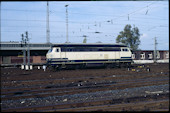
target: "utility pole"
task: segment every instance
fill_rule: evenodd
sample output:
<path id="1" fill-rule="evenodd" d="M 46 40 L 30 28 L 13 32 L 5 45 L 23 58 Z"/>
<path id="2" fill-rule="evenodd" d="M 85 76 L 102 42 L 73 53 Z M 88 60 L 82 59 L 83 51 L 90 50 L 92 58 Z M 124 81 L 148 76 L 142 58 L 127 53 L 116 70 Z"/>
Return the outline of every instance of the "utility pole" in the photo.
<path id="1" fill-rule="evenodd" d="M 47 43 L 50 43 L 50 35 L 49 22 L 49 5 L 47 0 L 47 10 L 46 23 L 46 37 Z"/>
<path id="2" fill-rule="evenodd" d="M 156 53 L 157 49 L 156 51 L 157 47 L 157 43 L 158 44 L 155 36 L 154 43 L 154 63 L 156 63 L 157 59 L 157 51 Z"/>
<path id="3" fill-rule="evenodd" d="M 68 5 L 65 5 L 66 9 L 66 43 L 68 43 L 68 13 L 67 9 Z"/>

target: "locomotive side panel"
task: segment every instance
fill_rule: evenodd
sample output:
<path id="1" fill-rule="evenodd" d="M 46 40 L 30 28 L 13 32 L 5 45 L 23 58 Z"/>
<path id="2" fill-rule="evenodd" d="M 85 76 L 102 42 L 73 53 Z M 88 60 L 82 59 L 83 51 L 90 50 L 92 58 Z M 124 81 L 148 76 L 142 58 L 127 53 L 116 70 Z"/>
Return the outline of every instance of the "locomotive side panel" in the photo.
<path id="1" fill-rule="evenodd" d="M 97 60 L 112 59 L 120 59 L 120 52 L 61 52 L 61 54 L 64 54 L 63 57 L 60 58 L 68 58 L 68 60 L 93 60 L 97 59 Z"/>

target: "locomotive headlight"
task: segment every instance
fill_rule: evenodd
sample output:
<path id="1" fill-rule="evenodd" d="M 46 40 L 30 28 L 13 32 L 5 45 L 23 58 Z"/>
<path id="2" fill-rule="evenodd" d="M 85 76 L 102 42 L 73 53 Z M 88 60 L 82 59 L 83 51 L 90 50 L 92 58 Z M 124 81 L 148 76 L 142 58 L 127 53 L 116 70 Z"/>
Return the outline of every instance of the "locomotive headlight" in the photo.
<path id="1" fill-rule="evenodd" d="M 48 58 L 46 59 L 50 59 L 54 56 L 53 55 L 49 53 L 49 55 L 48 53 L 46 57 Z"/>
<path id="2" fill-rule="evenodd" d="M 49 54 L 46 54 L 46 58 L 48 59 L 49 58 Z"/>
<path id="3" fill-rule="evenodd" d="M 50 58 L 53 58 L 53 54 L 50 54 Z"/>

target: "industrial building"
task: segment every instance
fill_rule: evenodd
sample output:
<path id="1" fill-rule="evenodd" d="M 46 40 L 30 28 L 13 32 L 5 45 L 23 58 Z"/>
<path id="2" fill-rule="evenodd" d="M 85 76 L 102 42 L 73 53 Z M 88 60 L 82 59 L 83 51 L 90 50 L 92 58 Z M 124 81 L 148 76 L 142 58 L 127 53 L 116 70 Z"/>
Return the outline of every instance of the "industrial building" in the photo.
<path id="1" fill-rule="evenodd" d="M 28 47 L 24 47 L 20 42 L 1 42 L 0 57 L 0 65 L 2 66 L 19 65 L 23 64 L 24 59 L 23 52 L 25 49 L 27 54 Z M 30 54 L 30 64 L 37 65 L 42 65 L 46 63 L 46 54 L 50 48 L 50 46 L 54 45 L 55 44 L 45 43 L 31 43 L 29 44 Z M 154 51 L 152 50 L 137 50 L 132 52 L 132 57 L 134 60 L 135 61 L 145 61 L 149 62 L 154 60 Z M 169 62 L 169 50 L 157 50 L 157 60 L 159 60 Z M 26 60 L 26 64 L 28 61 L 29 60 Z"/>

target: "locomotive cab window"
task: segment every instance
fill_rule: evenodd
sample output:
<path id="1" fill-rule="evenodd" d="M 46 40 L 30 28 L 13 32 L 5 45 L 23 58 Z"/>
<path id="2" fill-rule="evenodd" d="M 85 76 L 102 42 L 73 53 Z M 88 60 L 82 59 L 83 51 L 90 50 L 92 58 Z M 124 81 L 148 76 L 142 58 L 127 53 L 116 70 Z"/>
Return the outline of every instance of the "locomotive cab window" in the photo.
<path id="1" fill-rule="evenodd" d="M 123 48 L 122 51 L 126 52 L 130 51 L 126 48 Z"/>
<path id="2" fill-rule="evenodd" d="M 48 50 L 48 53 L 51 53 L 52 51 L 52 49 Z"/>
<path id="3" fill-rule="evenodd" d="M 55 52 L 59 52 L 59 49 L 56 49 Z"/>

